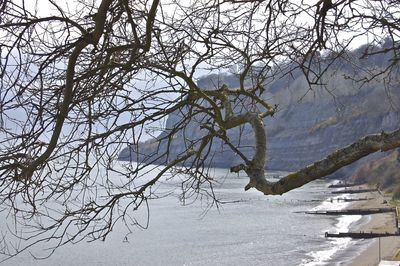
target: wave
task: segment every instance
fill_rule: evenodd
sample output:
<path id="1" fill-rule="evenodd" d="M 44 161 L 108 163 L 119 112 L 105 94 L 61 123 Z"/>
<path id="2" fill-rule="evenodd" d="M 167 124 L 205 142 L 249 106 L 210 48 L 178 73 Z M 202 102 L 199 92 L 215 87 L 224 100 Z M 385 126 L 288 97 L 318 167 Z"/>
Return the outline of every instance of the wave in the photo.
<path id="1" fill-rule="evenodd" d="M 343 251 L 351 245 L 355 244 L 358 240 L 354 240 L 350 238 L 331 238 L 324 240 L 327 242 L 321 250 L 313 251 L 306 254 L 307 258 L 302 261 L 300 265 L 303 266 L 307 266 L 326 265 L 339 251 Z M 322 236 L 327 231 L 332 232 L 330 233 L 348 232 L 353 225 L 358 222 L 362 219 L 362 215 L 341 215 L 343 216 L 333 217 L 334 221 L 333 226 L 328 228 L 321 233 Z M 349 194 L 342 194 L 344 195 L 337 196 L 327 199 L 317 206 L 311 209 L 311 211 L 326 210 L 339 210 L 348 207 L 351 203 L 337 200 L 340 198 L 350 198 L 353 196 Z"/>

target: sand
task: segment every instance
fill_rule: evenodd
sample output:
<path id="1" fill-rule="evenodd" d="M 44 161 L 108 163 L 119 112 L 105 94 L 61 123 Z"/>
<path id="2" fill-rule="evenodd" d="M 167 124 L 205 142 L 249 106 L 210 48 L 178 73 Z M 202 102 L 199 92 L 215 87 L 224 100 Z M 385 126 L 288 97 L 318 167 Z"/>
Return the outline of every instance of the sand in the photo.
<path id="1" fill-rule="evenodd" d="M 354 260 L 348 264 L 352 266 L 358 266 L 379 265 L 379 258 L 382 260 L 393 260 L 395 256 L 400 250 L 400 237 L 383 237 L 379 239 L 364 240 L 370 242 L 367 248 L 358 255 Z M 395 217 L 393 213 L 384 213 L 380 214 L 376 214 L 370 215 L 369 221 L 365 224 L 361 226 L 358 230 L 366 232 L 388 232 L 392 233 L 396 232 L 395 223 Z M 358 196 L 360 198 L 366 197 L 375 199 L 370 200 L 355 202 L 349 208 L 366 208 L 385 207 L 389 207 L 388 203 L 384 203 L 384 200 L 389 201 L 389 199 L 384 197 L 377 192 L 372 192 L 368 193 L 363 193 Z M 380 256 L 379 253 L 379 248 L 380 250 Z"/>

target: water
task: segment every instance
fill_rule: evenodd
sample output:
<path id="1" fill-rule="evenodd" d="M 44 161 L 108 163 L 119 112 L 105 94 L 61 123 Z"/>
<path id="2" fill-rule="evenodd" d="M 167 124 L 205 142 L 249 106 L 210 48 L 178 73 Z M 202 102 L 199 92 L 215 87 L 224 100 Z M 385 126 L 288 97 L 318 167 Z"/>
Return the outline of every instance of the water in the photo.
<path id="1" fill-rule="evenodd" d="M 357 215 L 349 218 L 308 215 L 299 212 L 314 209 L 336 209 L 346 207 L 346 203 L 324 201 L 332 195 L 327 193 L 328 182 L 322 180 L 316 181 L 281 196 L 265 196 L 254 190 L 245 192 L 243 188 L 248 182 L 248 178 L 227 174 L 227 170 L 217 169 L 214 174 L 221 183 L 214 188 L 218 198 L 229 203 L 222 204 L 217 208 L 208 206 L 207 201 L 199 201 L 183 206 L 174 194 L 167 197 L 151 201 L 149 227 L 145 230 L 138 228 L 125 238 L 126 232 L 123 226 L 117 227 L 105 242 L 98 241 L 93 243 L 81 242 L 74 245 L 67 245 L 60 248 L 47 260 L 35 260 L 27 253 L 6 261 L 4 265 L 318 265 L 331 264 L 336 254 L 344 251 L 353 244 L 347 239 L 324 239 L 324 232 L 346 231 L 349 226 L 360 219 Z M 37 247 L 32 251 L 36 254 L 41 254 L 41 247 Z M 170 184 L 163 184 L 161 188 L 169 189 Z M 143 215 L 140 219 L 145 222 L 147 217 Z"/>
<path id="2" fill-rule="evenodd" d="M 308 253 L 309 258 L 303 260 L 301 265 L 313 266 L 314 265 L 334 265 L 342 263 L 349 260 L 356 250 L 349 252 L 345 252 L 352 246 L 356 245 L 358 241 L 347 238 L 331 238 L 325 240 L 326 243 L 324 248 L 319 250 L 314 250 Z M 332 226 L 325 231 L 332 233 L 347 232 L 352 227 L 361 221 L 362 217 L 361 215 L 353 215 L 349 216 L 341 216 L 333 217 L 331 222 Z M 341 201 L 341 202 L 336 201 L 337 198 L 350 198 L 351 194 L 345 194 L 339 196 L 331 197 L 332 200 L 325 200 L 319 205 L 312 209 L 313 211 L 320 210 L 338 210 L 348 207 L 349 203 Z"/>

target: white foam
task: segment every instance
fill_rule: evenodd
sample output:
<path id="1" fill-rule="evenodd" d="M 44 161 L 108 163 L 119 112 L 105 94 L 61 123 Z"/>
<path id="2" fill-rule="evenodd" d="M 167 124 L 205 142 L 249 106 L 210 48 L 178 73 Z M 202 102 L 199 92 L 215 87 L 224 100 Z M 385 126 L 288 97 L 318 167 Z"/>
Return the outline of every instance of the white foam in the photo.
<path id="1" fill-rule="evenodd" d="M 328 248 L 322 250 L 309 252 L 307 255 L 309 258 L 302 261 L 300 265 L 305 266 L 310 266 L 323 265 L 333 257 L 338 251 L 346 249 L 349 245 L 355 241 L 350 238 L 330 238 L 325 240 L 329 242 Z M 340 216 L 335 218 L 336 222 L 335 222 L 333 227 L 326 230 L 332 233 L 348 232 L 351 225 L 352 224 L 360 220 L 363 217 L 360 215 L 349 215 L 345 216 Z M 312 209 L 312 211 L 323 210 L 338 210 L 346 208 L 350 203 L 336 200 L 340 197 L 336 196 L 323 202 L 318 206 Z M 341 195 L 340 198 L 349 198 L 350 195 Z"/>
<path id="2" fill-rule="evenodd" d="M 349 198 L 349 195 L 351 194 L 344 194 L 344 195 L 332 197 L 331 198 L 324 201 L 319 205 L 310 210 L 312 211 L 327 210 L 340 210 L 345 208 L 351 204 L 348 202 L 342 201 L 338 201 L 339 198 Z"/>

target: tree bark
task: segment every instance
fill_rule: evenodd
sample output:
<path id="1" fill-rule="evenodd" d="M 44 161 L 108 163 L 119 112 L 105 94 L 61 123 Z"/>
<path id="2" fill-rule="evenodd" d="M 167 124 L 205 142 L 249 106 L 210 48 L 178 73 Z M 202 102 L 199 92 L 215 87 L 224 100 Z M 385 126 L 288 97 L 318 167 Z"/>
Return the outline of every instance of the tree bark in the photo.
<path id="1" fill-rule="evenodd" d="M 291 190 L 302 186 L 312 181 L 333 173 L 339 169 L 356 161 L 372 153 L 379 151 L 388 151 L 400 147 L 400 129 L 397 130 L 390 133 L 383 132 L 379 134 L 368 135 L 362 138 L 350 145 L 342 149 L 337 150 L 324 159 L 302 169 L 294 173 L 288 175 L 276 182 L 270 182 L 265 179 L 265 177 L 257 176 L 256 181 L 258 182 L 251 182 L 246 186 L 246 190 L 253 187 L 267 195 L 280 195 Z M 245 170 L 247 173 L 246 169 L 241 169 L 237 168 L 230 171 Z M 248 173 L 251 181 L 252 180 L 251 173 Z"/>

